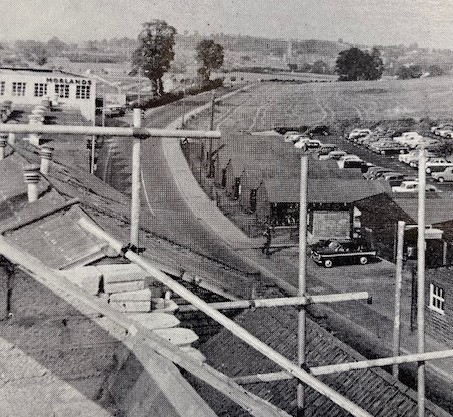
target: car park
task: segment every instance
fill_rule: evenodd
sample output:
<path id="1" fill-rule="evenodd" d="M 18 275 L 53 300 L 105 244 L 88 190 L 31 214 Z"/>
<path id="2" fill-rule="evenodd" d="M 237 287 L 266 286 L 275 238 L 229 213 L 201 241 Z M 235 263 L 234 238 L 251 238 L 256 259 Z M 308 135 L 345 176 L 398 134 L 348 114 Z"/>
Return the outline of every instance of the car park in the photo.
<path id="1" fill-rule="evenodd" d="M 419 184 L 418 181 L 404 181 L 398 186 L 396 186 L 392 187 L 392 192 L 399 193 L 418 193 L 419 188 Z M 427 184 L 425 188 L 426 192 L 441 192 L 441 190 L 437 189 L 438 188 L 433 185 L 429 184 Z"/>
<path id="2" fill-rule="evenodd" d="M 340 240 L 322 240 L 311 247 L 311 257 L 316 264 L 329 268 L 336 265 L 347 264 L 358 264 L 365 265 L 371 260 L 375 259 L 377 255 L 376 251 L 368 248 L 361 242 L 353 240 L 342 241 Z"/>
<path id="3" fill-rule="evenodd" d="M 449 182 L 453 181 L 453 167 L 447 167 L 444 171 L 436 172 L 435 172 L 431 174 L 432 178 L 439 182 Z"/>

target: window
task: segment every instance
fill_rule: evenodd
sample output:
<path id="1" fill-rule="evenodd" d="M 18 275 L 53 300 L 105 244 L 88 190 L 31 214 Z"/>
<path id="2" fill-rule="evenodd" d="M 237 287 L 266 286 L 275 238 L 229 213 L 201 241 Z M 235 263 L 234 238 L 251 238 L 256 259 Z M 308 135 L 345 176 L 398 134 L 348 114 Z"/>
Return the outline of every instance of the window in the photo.
<path id="1" fill-rule="evenodd" d="M 34 96 L 37 97 L 41 97 L 45 95 L 47 95 L 47 84 L 43 83 L 35 83 L 34 86 Z"/>
<path id="2" fill-rule="evenodd" d="M 5 93 L 5 81 L 0 81 L 0 95 L 4 95 Z"/>
<path id="3" fill-rule="evenodd" d="M 84 85 L 77 85 L 76 88 L 76 99 L 89 99 L 90 97 L 90 86 Z"/>
<path id="4" fill-rule="evenodd" d="M 431 283 L 430 286 L 430 295 L 429 308 L 441 314 L 445 314 L 445 305 L 444 290 L 440 287 Z"/>
<path id="5" fill-rule="evenodd" d="M 12 95 L 15 96 L 25 96 L 25 91 L 26 83 L 22 82 L 13 82 L 12 85 Z"/>
<path id="6" fill-rule="evenodd" d="M 60 98 L 69 98 L 69 84 L 55 84 L 55 93 L 59 95 L 57 96 Z"/>

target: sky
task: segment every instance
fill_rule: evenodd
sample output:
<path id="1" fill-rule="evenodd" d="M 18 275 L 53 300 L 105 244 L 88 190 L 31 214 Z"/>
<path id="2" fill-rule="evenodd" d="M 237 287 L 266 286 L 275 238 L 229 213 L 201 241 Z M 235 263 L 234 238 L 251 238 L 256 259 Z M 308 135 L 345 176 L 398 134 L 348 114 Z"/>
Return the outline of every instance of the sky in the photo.
<path id="1" fill-rule="evenodd" d="M 197 31 L 207 35 L 218 32 L 276 38 L 336 40 L 340 38 L 347 42 L 372 45 L 410 44 L 416 42 L 421 46 L 439 48 L 453 48 L 453 0 L 154 0 L 0 0 L 2 15 L 0 26 L 0 40 L 31 39 L 46 41 L 54 35 L 67 42 L 128 36 L 135 39 L 143 22 L 153 19 L 163 19 L 176 28 L 179 33 Z"/>

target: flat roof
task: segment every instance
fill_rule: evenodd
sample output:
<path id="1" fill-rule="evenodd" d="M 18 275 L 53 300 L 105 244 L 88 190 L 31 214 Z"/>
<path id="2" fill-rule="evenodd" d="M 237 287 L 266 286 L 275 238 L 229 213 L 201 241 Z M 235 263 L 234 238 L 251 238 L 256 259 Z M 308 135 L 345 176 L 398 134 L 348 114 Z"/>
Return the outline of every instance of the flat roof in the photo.
<path id="1" fill-rule="evenodd" d="M 21 68 L 17 67 L 0 67 L 0 75 L 11 75 L 16 74 L 28 76 L 32 75 L 55 76 L 67 76 L 85 78 L 90 78 L 89 76 L 72 73 L 59 70 L 54 70 L 46 68 L 29 68 L 25 67 Z"/>

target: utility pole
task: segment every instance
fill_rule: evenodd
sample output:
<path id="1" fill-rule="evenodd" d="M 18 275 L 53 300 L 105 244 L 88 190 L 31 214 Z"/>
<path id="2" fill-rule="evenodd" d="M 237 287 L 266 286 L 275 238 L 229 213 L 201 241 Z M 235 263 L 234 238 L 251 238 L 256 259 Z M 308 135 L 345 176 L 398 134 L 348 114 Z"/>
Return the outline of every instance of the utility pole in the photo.
<path id="1" fill-rule="evenodd" d="M 300 164 L 300 196 L 299 219 L 299 264 L 298 297 L 306 297 L 306 266 L 307 236 L 307 201 L 308 179 L 308 155 L 302 152 Z M 306 310 L 305 306 L 300 306 L 298 316 L 298 367 L 304 370 L 306 357 Z M 304 385 L 300 380 L 297 389 L 297 417 L 304 417 L 305 400 Z"/>
<path id="2" fill-rule="evenodd" d="M 208 177 L 211 178 L 213 177 L 213 141 L 212 139 L 213 138 L 209 139 L 209 160 Z M 215 103 L 215 94 L 214 92 L 212 93 L 211 106 L 210 123 L 209 130 L 213 130 L 214 126 Z"/>
<path id="3" fill-rule="evenodd" d="M 184 127 L 185 121 L 185 117 L 186 109 L 185 104 L 186 86 L 186 81 L 184 80 L 183 94 L 182 103 L 182 108 L 181 125 L 181 129 L 185 128 Z"/>

